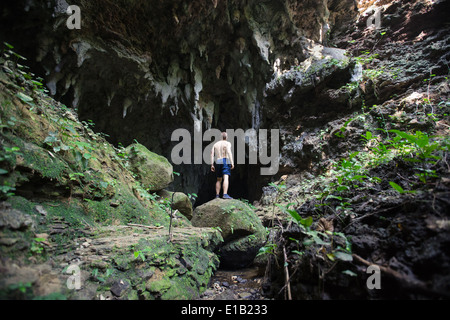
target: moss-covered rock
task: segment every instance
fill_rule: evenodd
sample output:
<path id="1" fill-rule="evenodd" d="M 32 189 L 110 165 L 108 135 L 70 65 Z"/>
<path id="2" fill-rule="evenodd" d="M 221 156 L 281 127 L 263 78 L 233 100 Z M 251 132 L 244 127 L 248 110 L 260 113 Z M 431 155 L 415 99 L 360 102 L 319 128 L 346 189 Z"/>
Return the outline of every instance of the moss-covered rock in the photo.
<path id="1" fill-rule="evenodd" d="M 134 143 L 126 148 L 128 155 L 129 153 L 131 171 L 135 174 L 137 178 L 146 189 L 147 187 L 149 191 L 156 191 L 161 190 L 168 186 L 173 180 L 173 168 L 169 161 L 164 157 L 150 151 L 144 146 L 138 143 Z"/>
<path id="2" fill-rule="evenodd" d="M 160 229 L 149 230 L 144 228 L 129 228 L 119 226 L 101 229 L 93 242 L 93 246 L 85 250 L 91 250 L 108 251 L 112 253 L 107 256 L 100 257 L 107 263 L 105 269 L 114 270 L 101 292 L 105 296 L 109 295 L 108 291 L 122 279 L 126 279 L 129 284 L 127 297 L 121 295 L 122 300 L 132 296 L 148 300 L 159 299 L 165 300 L 196 299 L 205 290 L 210 279 L 219 264 L 218 256 L 211 251 L 217 247 L 222 239 L 218 230 L 195 228 L 174 228 L 173 241 L 168 241 L 168 230 Z M 83 257 L 84 251 L 78 252 Z"/>
<path id="3" fill-rule="evenodd" d="M 215 227 L 220 230 L 224 239 L 224 243 L 220 250 L 221 261 L 221 265 L 232 267 L 243 267 L 251 263 L 259 249 L 263 245 L 266 235 L 265 230 L 259 218 L 248 205 L 238 200 L 221 199 L 219 198 L 206 203 L 196 208 L 191 222 L 193 226 L 202 227 Z"/>
<path id="4" fill-rule="evenodd" d="M 189 220 L 191 220 L 193 216 L 193 210 L 192 203 L 188 196 L 184 193 L 180 192 L 174 192 L 163 189 L 163 190 L 159 191 L 158 194 L 161 198 L 169 200 L 172 205 L 173 210 L 178 210 L 178 211 Z"/>

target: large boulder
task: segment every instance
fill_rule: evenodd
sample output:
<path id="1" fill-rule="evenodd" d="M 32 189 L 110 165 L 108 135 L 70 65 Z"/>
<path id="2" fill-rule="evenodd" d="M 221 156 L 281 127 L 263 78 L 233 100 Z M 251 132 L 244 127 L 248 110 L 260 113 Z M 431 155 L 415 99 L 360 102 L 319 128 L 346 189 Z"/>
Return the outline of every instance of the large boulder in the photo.
<path id="1" fill-rule="evenodd" d="M 225 267 L 236 268 L 241 268 L 247 266 L 252 262 L 261 246 L 264 244 L 266 234 L 263 226 L 260 220 L 253 210 L 246 204 L 238 200 L 222 199 L 218 198 L 197 207 L 194 211 L 193 217 L 191 221 L 192 225 L 198 227 L 217 227 L 221 231 L 224 241 L 219 250 L 221 265 Z"/>
<path id="2" fill-rule="evenodd" d="M 171 201 L 173 210 L 178 210 L 178 211 L 189 220 L 191 220 L 193 216 L 193 210 L 192 203 L 188 196 L 184 193 L 180 192 L 174 192 L 163 189 L 163 190 L 158 191 L 157 193 L 161 198 L 170 200 Z M 173 198 L 173 203 L 172 201 Z"/>
<path id="3" fill-rule="evenodd" d="M 136 175 L 137 180 L 139 180 L 144 187 L 149 189 L 152 192 L 164 189 L 166 187 L 173 181 L 173 167 L 169 161 L 164 157 L 150 151 L 144 146 L 138 143 L 134 143 L 125 148 L 129 156 L 130 166 L 131 171 Z"/>

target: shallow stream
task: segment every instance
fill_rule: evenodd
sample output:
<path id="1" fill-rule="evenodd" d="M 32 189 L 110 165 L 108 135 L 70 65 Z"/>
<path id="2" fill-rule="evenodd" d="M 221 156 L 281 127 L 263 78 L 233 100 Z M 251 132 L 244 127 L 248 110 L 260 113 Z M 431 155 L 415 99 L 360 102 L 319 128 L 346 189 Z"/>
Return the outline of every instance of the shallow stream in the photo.
<path id="1" fill-rule="evenodd" d="M 262 286 L 264 275 L 258 268 L 252 267 L 254 268 L 250 268 L 235 270 L 223 270 L 219 269 L 211 278 L 210 284 L 207 290 L 200 296 L 199 300 L 259 300 L 266 299 L 262 293 Z"/>

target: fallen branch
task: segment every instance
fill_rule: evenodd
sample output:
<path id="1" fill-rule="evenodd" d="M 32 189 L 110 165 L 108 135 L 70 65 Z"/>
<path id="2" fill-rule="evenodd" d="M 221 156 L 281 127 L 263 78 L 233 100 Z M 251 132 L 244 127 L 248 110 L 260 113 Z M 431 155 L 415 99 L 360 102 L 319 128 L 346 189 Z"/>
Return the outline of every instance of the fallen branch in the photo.
<path id="1" fill-rule="evenodd" d="M 126 225 L 134 227 L 140 227 L 150 229 L 161 229 L 165 227 L 163 226 L 158 226 L 160 227 L 153 226 L 149 226 L 138 224 L 129 223 Z"/>

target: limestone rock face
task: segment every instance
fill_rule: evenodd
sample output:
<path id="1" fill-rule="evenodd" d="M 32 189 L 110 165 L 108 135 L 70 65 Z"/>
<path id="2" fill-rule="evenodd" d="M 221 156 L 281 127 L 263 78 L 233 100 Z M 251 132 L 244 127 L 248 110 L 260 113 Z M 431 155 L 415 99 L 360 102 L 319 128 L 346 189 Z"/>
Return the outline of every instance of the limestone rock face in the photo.
<path id="1" fill-rule="evenodd" d="M 18 0 L 4 5 L 0 31 L 2 38 L 15 46 L 18 53 L 27 57 L 33 71 L 42 77 L 53 98 L 78 111 L 81 120 L 93 120 L 96 131 L 108 134 L 110 143 L 127 145 L 135 139 L 153 151 L 168 158 L 174 145 L 170 139 L 172 132 L 180 127 L 193 133 L 194 124 L 206 128 L 269 128 L 261 114 L 266 85 L 274 76 L 274 72 L 287 70 L 310 57 L 304 38 L 325 45 L 327 37 L 347 26 L 357 15 L 356 1 L 352 0 L 282 1 L 238 0 L 214 1 L 134 0 L 126 4 L 119 0 L 93 2 L 86 0 L 74 0 L 69 4 L 80 6 L 82 30 L 68 30 L 67 25 L 67 1 L 52 1 Z M 176 178 L 174 184 L 185 191 L 197 193 L 203 202 L 207 200 L 199 190 L 206 183 L 209 166 L 192 168 L 190 164 L 178 164 L 174 169 L 183 175 Z M 237 166 L 236 173 L 242 174 L 241 182 L 252 183 L 259 177 Z M 19 23 L 16 16 L 22 16 L 26 24 Z"/>
<path id="2" fill-rule="evenodd" d="M 194 227 L 218 227 L 222 234 L 224 241 L 224 245 L 220 248 L 221 266 L 232 267 L 244 267 L 252 262 L 257 252 L 265 240 L 265 230 L 259 218 L 249 206 L 238 200 L 215 199 L 197 207 L 194 211 L 194 215 L 191 221 Z"/>
<path id="3" fill-rule="evenodd" d="M 164 157 L 150 151 L 144 146 L 138 143 L 135 143 L 127 147 L 127 151 L 130 156 L 131 171 L 137 175 L 137 179 L 141 182 L 143 186 L 151 191 L 156 191 L 161 190 L 169 185 L 173 180 L 173 168 L 169 161 Z"/>

